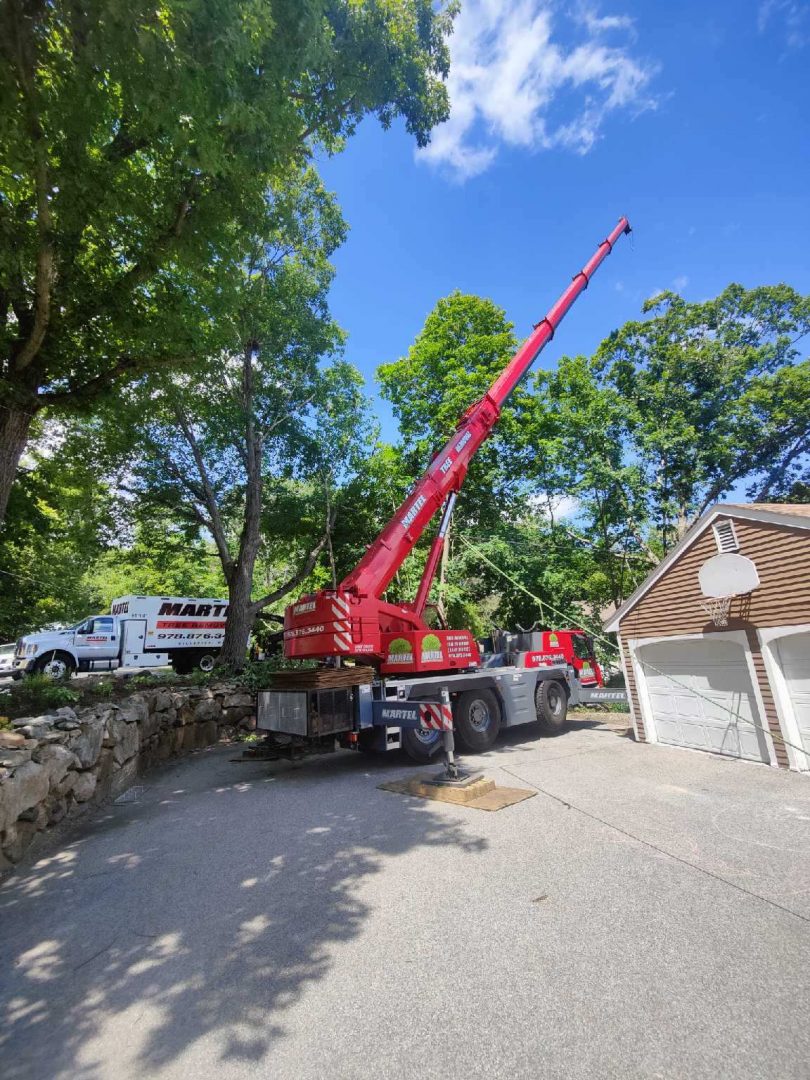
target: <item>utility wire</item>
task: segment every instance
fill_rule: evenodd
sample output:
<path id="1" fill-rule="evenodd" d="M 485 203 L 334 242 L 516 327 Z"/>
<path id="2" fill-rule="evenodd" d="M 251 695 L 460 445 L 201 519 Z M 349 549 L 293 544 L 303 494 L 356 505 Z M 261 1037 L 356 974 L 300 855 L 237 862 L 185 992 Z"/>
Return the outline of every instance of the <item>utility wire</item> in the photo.
<path id="1" fill-rule="evenodd" d="M 670 674 L 660 670 L 654 665 L 639 657 L 642 666 L 668 679 L 670 683 L 711 704 L 714 708 L 726 713 L 734 720 L 737 727 L 741 721 L 800 753 L 807 755 L 808 751 L 805 747 L 797 745 L 784 738 L 781 734 L 764 727 L 754 719 L 750 719 L 705 695 L 700 691 L 681 682 Z M 540 608 L 542 618 L 543 604 L 566 622 L 571 622 L 570 615 L 553 608 L 547 601 L 543 601 L 524 586 L 500 568 L 462 535 L 459 536 L 462 542 L 494 570 L 536 602 Z M 610 649 L 620 655 L 618 646 L 602 635 L 594 633 L 593 636 Z"/>

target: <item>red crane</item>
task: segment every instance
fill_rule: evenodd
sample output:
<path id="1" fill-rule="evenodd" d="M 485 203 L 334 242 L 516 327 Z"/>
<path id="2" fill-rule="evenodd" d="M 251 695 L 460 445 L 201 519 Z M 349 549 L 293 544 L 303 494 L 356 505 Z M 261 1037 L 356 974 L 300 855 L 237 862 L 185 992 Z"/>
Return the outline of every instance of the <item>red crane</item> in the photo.
<path id="1" fill-rule="evenodd" d="M 365 553 L 358 565 L 337 587 L 306 595 L 285 609 L 284 654 L 289 658 L 347 657 L 372 663 L 384 674 L 445 671 L 473 668 L 480 663 L 480 652 L 472 634 L 465 630 L 430 629 L 422 617 L 456 498 L 466 475 L 470 460 L 495 426 L 503 405 L 557 329 L 561 321 L 622 234 L 631 232 L 628 220 L 623 216 L 506 366 L 484 396 L 463 414 L 454 434 Z M 381 599 L 387 587 L 437 511 L 444 506 L 441 523 L 429 553 L 415 600 L 411 603 L 392 604 Z"/>

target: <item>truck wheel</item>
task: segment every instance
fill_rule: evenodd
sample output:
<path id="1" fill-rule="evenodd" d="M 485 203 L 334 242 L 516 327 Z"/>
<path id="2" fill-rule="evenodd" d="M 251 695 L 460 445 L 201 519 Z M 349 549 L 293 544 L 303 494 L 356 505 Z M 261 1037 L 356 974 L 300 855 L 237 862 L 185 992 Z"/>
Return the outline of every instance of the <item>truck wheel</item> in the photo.
<path id="1" fill-rule="evenodd" d="M 210 673 L 214 668 L 216 660 L 216 653 L 207 653 L 200 654 L 196 659 L 195 666 L 201 671 L 205 673 Z"/>
<path id="2" fill-rule="evenodd" d="M 453 706 L 454 729 L 459 741 L 464 749 L 471 752 L 482 752 L 488 750 L 494 743 L 499 733 L 501 724 L 501 708 L 497 697 L 491 689 L 465 691 L 459 695 Z"/>
<path id="3" fill-rule="evenodd" d="M 442 733 L 438 731 L 425 729 L 403 729 L 401 738 L 402 746 L 408 756 L 413 760 L 420 763 L 427 763 L 442 746 Z"/>
<path id="4" fill-rule="evenodd" d="M 543 680 L 538 684 L 535 695 L 535 702 L 538 721 L 543 732 L 549 734 L 555 734 L 563 730 L 566 726 L 568 699 L 566 691 L 562 684 L 556 680 Z"/>
<path id="5" fill-rule="evenodd" d="M 70 678 L 74 673 L 76 666 L 74 661 L 70 654 L 58 651 L 46 654 L 39 658 L 34 666 L 34 671 L 39 674 L 46 675 L 55 680 L 65 680 Z"/>

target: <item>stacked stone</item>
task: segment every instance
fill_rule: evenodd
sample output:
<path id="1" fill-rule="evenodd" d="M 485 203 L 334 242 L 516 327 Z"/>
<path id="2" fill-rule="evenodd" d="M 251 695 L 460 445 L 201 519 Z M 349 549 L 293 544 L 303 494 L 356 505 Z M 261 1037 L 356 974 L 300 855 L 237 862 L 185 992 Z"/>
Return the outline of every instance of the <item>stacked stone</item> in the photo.
<path id="1" fill-rule="evenodd" d="M 173 756 L 233 738 L 238 730 L 255 728 L 254 696 L 229 683 L 210 687 L 145 690 L 115 704 L 105 703 L 75 710 L 66 706 L 44 716 L 22 718 L 12 722 L 14 731 L 0 731 L 0 872 L 18 862 L 38 834 L 62 821 L 123 792 L 146 769 Z"/>

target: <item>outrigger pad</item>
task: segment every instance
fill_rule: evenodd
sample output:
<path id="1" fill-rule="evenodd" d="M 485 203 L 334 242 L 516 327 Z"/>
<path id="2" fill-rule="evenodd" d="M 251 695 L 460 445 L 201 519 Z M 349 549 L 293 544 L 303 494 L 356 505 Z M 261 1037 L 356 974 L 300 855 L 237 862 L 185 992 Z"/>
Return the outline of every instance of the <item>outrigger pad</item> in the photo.
<path id="1" fill-rule="evenodd" d="M 434 774 L 429 777 L 408 778 L 401 780 L 388 782 L 378 785 L 379 789 L 404 794 L 491 811 L 498 810 L 535 796 L 536 792 L 528 789 L 502 788 L 497 787 L 494 780 L 479 777 L 473 778 L 472 782 L 462 786 L 436 784 Z"/>

